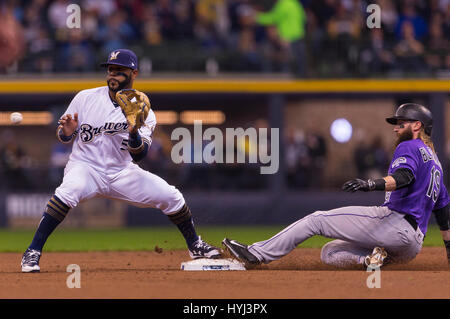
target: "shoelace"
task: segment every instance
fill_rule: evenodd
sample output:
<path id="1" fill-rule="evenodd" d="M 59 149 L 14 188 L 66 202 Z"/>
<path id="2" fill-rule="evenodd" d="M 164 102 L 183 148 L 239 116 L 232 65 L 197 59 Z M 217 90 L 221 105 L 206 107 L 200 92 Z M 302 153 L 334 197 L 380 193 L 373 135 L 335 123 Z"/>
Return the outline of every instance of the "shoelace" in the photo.
<path id="1" fill-rule="evenodd" d="M 203 248 L 204 249 L 211 249 L 211 246 L 205 242 L 203 241 L 202 240 L 200 236 L 199 237 L 198 241 L 194 244 L 194 247 L 199 249 Z"/>
<path id="2" fill-rule="evenodd" d="M 194 245 L 195 248 L 201 248 L 204 244 L 203 240 L 202 242 L 200 235 L 198 240 Z"/>
<path id="3" fill-rule="evenodd" d="M 37 263 L 39 260 L 40 255 L 39 252 L 33 251 L 29 251 L 28 254 L 25 255 L 24 260 L 25 263 L 29 263 L 33 262 Z"/>

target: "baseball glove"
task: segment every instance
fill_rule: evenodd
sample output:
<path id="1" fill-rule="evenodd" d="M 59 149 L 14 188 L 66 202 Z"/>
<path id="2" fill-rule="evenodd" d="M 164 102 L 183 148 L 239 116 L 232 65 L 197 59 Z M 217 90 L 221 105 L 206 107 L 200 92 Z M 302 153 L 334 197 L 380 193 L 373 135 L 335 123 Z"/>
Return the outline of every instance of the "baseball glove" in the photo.
<path id="1" fill-rule="evenodd" d="M 148 98 L 146 94 L 137 90 L 133 89 L 124 89 L 116 92 L 116 101 L 120 106 L 126 118 L 128 123 L 132 130 L 136 130 L 145 125 L 145 121 L 148 115 L 151 106 Z"/>

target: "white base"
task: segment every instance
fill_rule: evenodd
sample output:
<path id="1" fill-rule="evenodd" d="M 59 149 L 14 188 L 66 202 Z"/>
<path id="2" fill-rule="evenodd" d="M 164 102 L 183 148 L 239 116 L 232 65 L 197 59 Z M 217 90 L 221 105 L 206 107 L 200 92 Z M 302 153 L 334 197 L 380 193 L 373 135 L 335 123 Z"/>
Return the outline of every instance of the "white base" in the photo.
<path id="1" fill-rule="evenodd" d="M 201 258 L 190 261 L 181 263 L 181 270 L 190 271 L 209 271 L 230 270 L 246 270 L 243 263 L 233 259 L 227 258 L 229 259 L 215 259 Z"/>

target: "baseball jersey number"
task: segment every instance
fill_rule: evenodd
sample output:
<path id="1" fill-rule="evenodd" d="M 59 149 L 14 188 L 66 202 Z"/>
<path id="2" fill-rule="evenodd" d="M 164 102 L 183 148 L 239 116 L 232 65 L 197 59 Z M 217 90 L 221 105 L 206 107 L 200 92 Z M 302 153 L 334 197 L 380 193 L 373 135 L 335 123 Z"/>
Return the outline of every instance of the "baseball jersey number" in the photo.
<path id="1" fill-rule="evenodd" d="M 427 196 L 432 198 L 433 202 L 436 202 L 439 193 L 440 187 L 440 176 L 441 178 L 440 171 L 434 166 L 433 165 L 431 172 L 431 176 L 429 186 L 426 194 Z"/>
<path id="2" fill-rule="evenodd" d="M 120 151 L 121 150 L 128 150 L 128 139 L 123 139 L 121 143 Z"/>

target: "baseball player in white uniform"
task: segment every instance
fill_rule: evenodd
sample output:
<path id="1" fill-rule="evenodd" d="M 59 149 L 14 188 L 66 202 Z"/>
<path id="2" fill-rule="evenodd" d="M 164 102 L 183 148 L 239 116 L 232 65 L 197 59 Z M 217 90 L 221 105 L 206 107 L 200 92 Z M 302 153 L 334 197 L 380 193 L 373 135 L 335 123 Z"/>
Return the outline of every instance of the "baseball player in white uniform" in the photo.
<path id="1" fill-rule="evenodd" d="M 73 143 L 72 152 L 65 168 L 63 181 L 49 201 L 31 244 L 22 256 L 22 272 L 40 272 L 39 262 L 43 247 L 48 237 L 63 220 L 71 208 L 75 207 L 81 202 L 97 197 L 116 199 L 140 207 L 158 208 L 177 226 L 185 238 L 191 258 L 217 258 L 221 256 L 219 249 L 204 242 L 196 233 L 191 212 L 179 190 L 161 178 L 141 168 L 135 163 L 145 157 L 152 140 L 152 134 L 156 124 L 155 113 L 150 109 L 144 125 L 138 129 L 129 125 L 124 114 L 115 99 L 116 93 L 123 89 L 131 89 L 138 74 L 138 61 L 136 56 L 131 50 L 119 49 L 110 53 L 108 61 L 101 65 L 107 68 L 107 86 L 80 91 L 73 99 L 66 111 L 60 119 L 56 135 L 62 143 Z"/>

